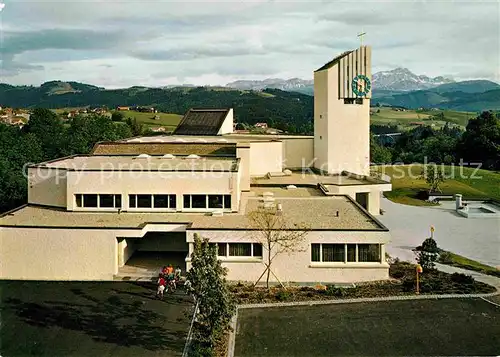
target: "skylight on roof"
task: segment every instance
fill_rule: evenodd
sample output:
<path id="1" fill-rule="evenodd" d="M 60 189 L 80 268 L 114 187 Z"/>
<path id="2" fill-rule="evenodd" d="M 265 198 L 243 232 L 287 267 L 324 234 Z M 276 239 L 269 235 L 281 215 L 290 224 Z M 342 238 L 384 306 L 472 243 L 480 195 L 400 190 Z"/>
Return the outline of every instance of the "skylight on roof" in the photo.
<path id="1" fill-rule="evenodd" d="M 137 156 L 135 157 L 137 158 L 150 158 L 151 156 L 147 154 L 141 154 Z"/>
<path id="2" fill-rule="evenodd" d="M 191 154 L 187 156 L 186 159 L 199 159 L 200 157 L 200 156 L 193 154 Z"/>
<path id="3" fill-rule="evenodd" d="M 162 158 L 167 159 L 174 159 L 175 157 L 174 155 L 170 154 L 166 154 L 162 156 Z"/>
<path id="4" fill-rule="evenodd" d="M 225 139 L 218 139 L 219 142 L 226 142 L 229 140 Z"/>

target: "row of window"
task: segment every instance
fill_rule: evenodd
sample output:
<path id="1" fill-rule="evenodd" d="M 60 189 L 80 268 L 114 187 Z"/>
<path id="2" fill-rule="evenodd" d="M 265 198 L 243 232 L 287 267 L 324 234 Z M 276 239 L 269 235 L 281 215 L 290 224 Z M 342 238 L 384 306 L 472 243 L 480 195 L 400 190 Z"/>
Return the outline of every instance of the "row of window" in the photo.
<path id="1" fill-rule="evenodd" d="M 381 262 L 381 244 L 311 244 L 311 262 L 343 262 L 345 263 L 350 262 Z"/>
<path id="2" fill-rule="evenodd" d="M 129 194 L 129 208 L 161 208 L 176 209 L 176 194 Z M 190 195 L 184 195 L 183 207 L 190 209 L 217 209 L 231 209 L 231 195 L 202 195 L 198 194 Z M 121 208 L 122 203 L 120 194 L 75 194 L 76 206 L 86 208 Z"/>
<path id="3" fill-rule="evenodd" d="M 262 258 L 262 245 L 258 243 L 212 243 L 217 245 L 218 257 L 255 257 Z"/>

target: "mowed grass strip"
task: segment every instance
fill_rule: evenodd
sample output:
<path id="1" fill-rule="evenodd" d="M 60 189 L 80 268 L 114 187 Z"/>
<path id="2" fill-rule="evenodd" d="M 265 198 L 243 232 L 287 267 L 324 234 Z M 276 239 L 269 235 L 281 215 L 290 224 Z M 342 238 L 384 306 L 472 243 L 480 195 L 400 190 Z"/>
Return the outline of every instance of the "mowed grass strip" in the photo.
<path id="1" fill-rule="evenodd" d="M 113 356 L 123 357 L 134 356 L 181 356 L 193 311 L 192 302 L 181 290 L 175 294 L 168 294 L 163 302 L 155 298 L 156 285 L 151 283 L 113 282 L 48 282 L 26 281 L 0 281 L 1 303 L 0 356 Z"/>
<path id="2" fill-rule="evenodd" d="M 442 300 L 420 300 L 309 306 L 239 310 L 235 349 L 235 356 L 240 357 L 269 356 L 277 357 L 282 356 L 312 357 L 325 356 L 396 356 L 411 355 L 415 356 L 434 355 L 498 355 L 500 351 L 500 308 L 479 299 L 446 299 Z"/>
<path id="3" fill-rule="evenodd" d="M 454 194 L 458 193 L 467 198 L 478 198 L 482 199 L 491 198 L 500 200 L 500 173 L 491 171 L 466 167 L 454 166 L 444 166 L 438 165 L 439 169 L 443 168 L 445 173 L 446 181 L 439 186 L 444 194 Z M 419 178 L 423 168 L 422 164 L 415 164 L 413 165 L 407 165 L 375 166 L 371 168 L 380 173 L 388 175 L 392 178 L 392 191 L 384 193 L 386 197 L 397 203 L 413 205 L 430 205 L 429 203 L 415 198 L 420 190 L 428 190 L 429 186 L 424 179 Z"/>

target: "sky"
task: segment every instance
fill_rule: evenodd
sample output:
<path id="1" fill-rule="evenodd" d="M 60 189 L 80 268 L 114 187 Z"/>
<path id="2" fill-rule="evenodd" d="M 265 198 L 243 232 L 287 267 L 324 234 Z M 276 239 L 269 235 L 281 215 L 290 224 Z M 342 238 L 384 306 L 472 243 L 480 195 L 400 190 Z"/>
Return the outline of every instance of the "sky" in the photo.
<path id="1" fill-rule="evenodd" d="M 500 2 L 496 0 L 463 1 L 441 0 L 385 1 L 381 0 L 335 1 L 225 0 L 219 1 L 99 0 L 0 0 L 6 5 L 0 12 L 0 82 L 21 85 L 37 85 L 50 80 L 77 81 L 109 88 L 119 88 L 137 85 L 154 87 L 183 84 L 206 85 L 222 85 L 239 79 L 294 78 L 312 79 L 314 70 L 342 52 L 359 47 L 360 41 L 356 34 L 365 31 L 364 44 L 372 46 L 372 73 L 404 66 L 415 73 L 431 76 L 444 75 L 458 80 L 487 79 L 500 82 Z"/>

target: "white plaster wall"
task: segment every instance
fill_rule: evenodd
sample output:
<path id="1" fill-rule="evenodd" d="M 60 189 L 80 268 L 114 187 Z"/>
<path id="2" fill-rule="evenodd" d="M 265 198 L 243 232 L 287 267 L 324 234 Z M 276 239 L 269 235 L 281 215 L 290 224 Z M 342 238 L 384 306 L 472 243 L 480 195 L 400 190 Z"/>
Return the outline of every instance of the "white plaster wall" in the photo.
<path id="1" fill-rule="evenodd" d="M 275 141 L 271 142 L 250 142 L 250 176 L 262 176 L 270 172 L 283 172 L 283 149 L 281 141 Z"/>
<path id="2" fill-rule="evenodd" d="M 328 185 L 328 189 L 331 193 L 342 194 L 350 196 L 354 200 L 356 200 L 356 193 L 361 193 L 365 192 L 368 193 L 368 212 L 373 215 L 380 215 L 380 196 L 382 191 L 391 191 L 391 187 L 390 183 L 385 185 L 360 185 L 342 186 L 338 186 Z"/>
<path id="3" fill-rule="evenodd" d="M 217 135 L 220 135 L 232 133 L 233 131 L 234 116 L 233 109 L 231 108 L 228 113 Z"/>
<path id="4" fill-rule="evenodd" d="M 129 210 L 128 194 L 177 194 L 177 212 L 183 209 L 183 194 L 232 194 L 232 204 L 238 207 L 238 196 L 235 189 L 237 177 L 236 173 L 228 172 L 159 172 L 137 171 L 133 172 L 125 171 L 81 171 L 68 173 L 68 189 L 67 204 L 68 210 L 78 210 L 74 197 L 75 193 L 93 193 L 122 194 L 122 210 Z M 134 209 L 135 212 L 142 209 Z M 149 208 L 148 212 L 153 211 Z"/>
<path id="5" fill-rule="evenodd" d="M 288 254 L 284 253 L 277 256 L 272 264 L 272 269 L 280 280 L 288 282 L 348 283 L 353 282 L 381 280 L 388 278 L 388 263 L 331 263 L 319 264 L 311 263 L 311 243 L 372 243 L 385 244 L 389 242 L 390 236 L 388 232 L 336 232 L 328 231 L 322 232 L 314 231 L 309 232 L 302 247 L 303 251 Z M 255 258 L 229 258 L 222 259 L 223 265 L 228 268 L 228 280 L 255 281 L 263 271 L 265 267 L 262 261 Z M 209 238 L 211 242 L 260 242 L 260 235 L 256 232 L 234 231 L 196 231 L 202 237 Z M 194 231 L 187 231 L 188 241 L 192 243 Z M 386 256 L 384 246 L 382 252 L 382 257 Z M 267 255 L 267 251 L 263 249 L 264 259 Z M 275 277 L 271 277 L 271 281 L 276 281 Z M 188 261 L 188 270 L 190 265 Z"/>
<path id="6" fill-rule="evenodd" d="M 328 92 L 329 88 L 328 83 L 328 71 L 314 72 L 314 148 L 313 152 L 315 161 L 314 167 L 322 167 L 328 164 L 328 143 L 329 139 L 328 135 Z"/>
<path id="7" fill-rule="evenodd" d="M 0 279 L 46 280 L 110 280 L 117 271 L 117 243 L 115 231 L 110 230 L 82 230 L 60 229 L 24 228 L 12 228 L 0 227 Z"/>
<path id="8" fill-rule="evenodd" d="M 315 73 L 315 127 L 315 150 L 315 155 L 318 159 L 315 167 L 333 173 L 339 173 L 345 171 L 366 175 L 369 173 L 369 131 L 370 117 L 369 112 L 370 102 L 369 98 L 364 98 L 362 105 L 354 104 L 344 104 L 344 99 L 339 96 L 339 81 L 346 85 L 346 93 L 342 94 L 347 98 L 355 98 L 351 88 L 350 81 L 358 74 L 365 74 L 370 77 L 371 69 L 366 67 L 366 71 L 354 67 L 356 52 L 342 63 L 349 63 L 350 75 L 346 76 L 343 71 L 339 71 L 339 63 L 328 69 Z M 366 50 L 367 60 L 367 67 L 371 66 L 370 52 Z M 322 120 L 318 116 L 322 114 Z"/>
<path id="9" fill-rule="evenodd" d="M 53 206 L 62 207 L 66 207 L 66 199 L 67 187 L 66 170 L 60 170 L 53 168 L 43 168 L 40 167 L 36 168 L 28 168 L 28 203 Z"/>
<path id="10" fill-rule="evenodd" d="M 313 167 L 314 149 L 314 138 L 302 138 L 300 139 L 282 139 L 283 143 L 283 148 L 284 168 L 299 169 L 305 167 Z"/>
<path id="11" fill-rule="evenodd" d="M 237 147 L 237 156 L 240 160 L 239 168 L 240 180 L 240 187 L 242 191 L 250 191 L 250 147 Z"/>

